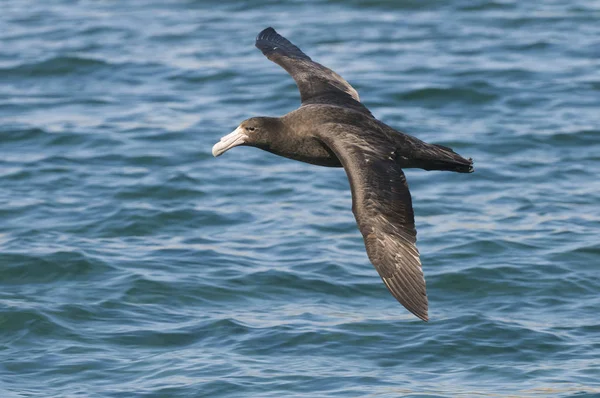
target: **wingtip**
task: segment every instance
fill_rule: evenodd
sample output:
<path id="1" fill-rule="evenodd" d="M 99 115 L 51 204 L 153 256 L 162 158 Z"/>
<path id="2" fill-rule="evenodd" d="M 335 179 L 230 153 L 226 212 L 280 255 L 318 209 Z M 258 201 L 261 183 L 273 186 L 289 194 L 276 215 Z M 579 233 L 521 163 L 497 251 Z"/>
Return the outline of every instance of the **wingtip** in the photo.
<path id="1" fill-rule="evenodd" d="M 411 313 L 421 320 L 428 323 L 429 319 L 428 312 L 428 308 L 422 308 L 416 309 L 410 308 L 405 306 Z"/>
<path id="2" fill-rule="evenodd" d="M 273 27 L 267 27 L 258 34 L 255 41 L 255 46 L 263 52 L 263 54 L 269 58 L 273 53 L 277 53 L 289 57 L 304 59 L 310 61 L 311 59 L 296 46 L 287 39 L 279 34 Z"/>
<path id="3" fill-rule="evenodd" d="M 269 35 L 275 33 L 273 34 L 277 34 L 277 33 L 273 27 L 269 26 L 261 31 L 262 32 L 259 32 L 256 38 L 257 41 L 265 38 Z"/>
<path id="4" fill-rule="evenodd" d="M 394 276 L 382 278 L 391 295 L 410 312 L 423 321 L 428 322 L 428 301 L 425 289 L 425 283 L 423 278 L 423 285 L 417 285 L 405 282 L 403 285 L 395 276 L 402 276 L 399 273 Z M 421 287 L 423 290 L 419 293 L 413 289 Z"/>

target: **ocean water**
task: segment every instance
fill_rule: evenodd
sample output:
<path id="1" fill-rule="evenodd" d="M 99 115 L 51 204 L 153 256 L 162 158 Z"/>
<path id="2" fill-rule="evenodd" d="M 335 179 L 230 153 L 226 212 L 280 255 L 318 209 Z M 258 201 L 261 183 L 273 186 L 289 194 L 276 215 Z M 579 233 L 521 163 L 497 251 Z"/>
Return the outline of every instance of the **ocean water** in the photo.
<path id="1" fill-rule="evenodd" d="M 0 1 L 0 397 L 600 397 L 600 3 L 596 1 L 434 0 L 178 1 Z M 352 214 L 349 186 L 344 171 L 294 162 L 251 148 L 237 148 L 215 160 L 210 147 L 247 117 L 282 115 L 298 107 L 299 97 L 293 79 L 254 48 L 254 36 L 271 25 L 315 59 L 340 73 L 357 88 L 364 103 L 384 122 L 424 140 L 445 145 L 475 160 L 475 174 L 407 170 L 430 304 L 430 323 L 419 321 L 392 298 L 370 264 Z"/>

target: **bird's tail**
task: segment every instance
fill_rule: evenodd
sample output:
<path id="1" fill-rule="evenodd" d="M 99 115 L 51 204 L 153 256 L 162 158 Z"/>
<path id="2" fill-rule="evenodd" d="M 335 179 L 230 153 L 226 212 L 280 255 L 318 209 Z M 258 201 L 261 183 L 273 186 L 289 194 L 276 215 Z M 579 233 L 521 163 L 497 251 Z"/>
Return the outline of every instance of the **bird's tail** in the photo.
<path id="1" fill-rule="evenodd" d="M 414 162 L 413 167 L 421 168 L 427 170 L 437 170 L 450 171 L 464 173 L 470 173 L 474 171 L 473 166 L 473 162 L 472 158 L 466 159 L 455 152 L 450 148 L 436 144 L 427 144 L 426 148 L 420 148 L 420 149 L 413 160 Z"/>

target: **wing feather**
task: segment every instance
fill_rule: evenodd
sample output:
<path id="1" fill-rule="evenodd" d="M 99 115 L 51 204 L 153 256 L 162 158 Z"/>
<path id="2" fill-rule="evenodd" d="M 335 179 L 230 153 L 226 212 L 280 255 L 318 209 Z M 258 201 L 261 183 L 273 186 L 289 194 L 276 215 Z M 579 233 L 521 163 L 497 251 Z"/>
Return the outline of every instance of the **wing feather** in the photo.
<path id="1" fill-rule="evenodd" d="M 314 61 L 288 40 L 276 32 L 273 28 L 269 27 L 258 34 L 255 45 L 270 60 L 279 65 L 289 73 L 295 81 L 300 92 L 302 104 L 327 104 L 348 107 L 370 115 L 370 111 L 361 103 L 357 91 L 342 77 L 328 68 Z"/>
<path id="2" fill-rule="evenodd" d="M 386 146 L 364 140 L 374 139 L 374 135 L 360 134 L 355 127 L 336 124 L 323 126 L 319 137 L 335 154 L 340 160 L 348 176 L 351 186 L 353 202 L 353 211 L 364 240 L 368 256 L 388 289 L 395 298 L 411 312 L 422 320 L 428 321 L 428 303 L 425 283 L 416 242 L 416 233 L 412 201 L 404 173 L 396 162 L 388 155 Z"/>

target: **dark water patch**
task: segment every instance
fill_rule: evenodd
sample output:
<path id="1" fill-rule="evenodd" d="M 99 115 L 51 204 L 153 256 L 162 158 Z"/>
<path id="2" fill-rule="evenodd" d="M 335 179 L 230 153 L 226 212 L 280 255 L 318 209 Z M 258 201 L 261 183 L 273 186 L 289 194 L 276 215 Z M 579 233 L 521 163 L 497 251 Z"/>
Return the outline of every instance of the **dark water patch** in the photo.
<path id="1" fill-rule="evenodd" d="M 15 284 L 46 283 L 62 280 L 86 280 L 98 277 L 111 270 L 111 267 L 106 264 L 102 261 L 84 254 L 76 252 L 59 251 L 52 253 L 29 254 L 13 253 L 6 253 L 0 254 L 0 262 L 5 265 L 0 269 L 0 273 L 3 283 Z"/>
<path id="2" fill-rule="evenodd" d="M 3 310 L 3 316 L 0 324 L 4 332 L 3 343 L 6 347 L 17 347 L 32 344 L 39 347 L 40 343 L 35 339 L 71 339 L 78 340 L 79 338 L 75 330 L 60 322 L 53 316 L 44 312 L 39 305 L 34 308 L 21 308 L 15 305 Z M 23 369 L 23 363 L 14 359 L 4 365 L 8 368 L 17 367 Z M 34 363 L 29 363 L 30 367 Z M 20 370 L 15 368 L 14 371 Z"/>
<path id="3" fill-rule="evenodd" d="M 414 90 L 398 95 L 397 99 L 401 101 L 405 101 L 413 103 L 419 102 L 424 106 L 442 106 L 463 103 L 480 104 L 492 101 L 496 99 L 496 95 L 473 89 L 459 88 L 426 88 Z"/>
<path id="4" fill-rule="evenodd" d="M 249 214 L 239 213 L 232 215 L 224 213 L 218 214 L 212 211 L 205 210 L 185 209 L 163 210 L 157 209 L 135 208 L 123 208 L 109 215 L 106 219 L 99 223 L 93 229 L 103 237 L 146 236 L 154 235 L 163 231 L 172 231 L 185 229 L 203 225 L 223 225 L 226 223 L 233 225 L 243 222 L 249 222 L 252 218 Z"/>
<path id="5" fill-rule="evenodd" d="M 170 76 L 168 79 L 177 82 L 181 82 L 187 84 L 197 84 L 201 83 L 210 82 L 228 81 L 238 76 L 238 74 L 230 70 L 222 70 L 216 69 L 212 70 L 200 70 L 186 71 Z"/>
<path id="6" fill-rule="evenodd" d="M 198 322 L 195 325 L 178 327 L 175 325 L 163 325 L 157 324 L 151 329 L 135 328 L 129 331 L 112 333 L 106 335 L 105 337 L 114 344 L 121 347 L 149 349 L 155 347 L 168 346 L 172 348 L 179 348 L 194 345 L 200 342 L 206 343 L 222 341 L 234 341 L 238 340 L 249 333 L 251 329 L 233 320 L 227 319 L 223 319 L 218 321 Z"/>
<path id="7" fill-rule="evenodd" d="M 586 256 L 590 258 L 590 259 L 594 258 L 600 254 L 600 246 L 597 244 L 590 244 L 588 245 L 583 245 L 572 250 L 568 252 L 561 253 L 557 253 L 557 255 L 577 255 Z"/>
<path id="8" fill-rule="evenodd" d="M 46 131 L 40 128 L 31 128 L 11 129 L 4 127 L 0 133 L 0 143 L 18 142 L 32 140 L 37 140 L 45 138 L 48 134 Z"/>
<path id="9" fill-rule="evenodd" d="M 86 74 L 109 66 L 109 63 L 99 59 L 95 59 L 71 56 L 58 56 L 34 63 L 20 65 L 17 67 L 0 69 L 0 75 L 7 79 L 46 77 L 59 76 L 73 74 Z"/>
<path id="10" fill-rule="evenodd" d="M 136 129 L 128 130 L 129 133 L 142 133 L 140 134 L 135 134 L 135 139 L 139 140 L 151 142 L 175 142 L 180 141 L 184 139 L 188 136 L 185 132 L 179 132 L 151 131 L 153 130 L 148 131 L 145 127 L 144 129 Z"/>
<path id="11" fill-rule="evenodd" d="M 135 31 L 125 26 L 120 26 L 116 24 L 108 24 L 104 25 L 83 26 L 81 30 L 79 30 L 78 35 L 91 39 L 95 38 L 102 43 L 111 42 L 109 41 L 118 40 L 127 41 L 135 39 L 137 34 Z M 91 43 L 87 45 L 91 47 L 86 50 L 90 50 L 96 47 L 101 48 L 101 45 L 96 44 L 95 41 L 90 40 Z"/>
<path id="12" fill-rule="evenodd" d="M 55 165 L 78 165 L 85 164 L 91 166 L 101 166 L 105 167 L 134 165 L 137 167 L 152 167 L 167 166 L 175 164 L 173 159 L 169 157 L 166 153 L 132 155 L 127 153 L 108 153 L 100 154 L 90 151 L 82 151 L 69 154 L 53 156 L 49 156 L 42 161 L 45 163 L 51 163 Z"/>
<path id="13" fill-rule="evenodd" d="M 515 9 L 515 5 L 510 2 L 490 1 L 484 0 L 478 1 L 464 2 L 458 2 L 457 8 L 463 11 L 474 12 L 494 11 L 499 10 L 503 10 L 503 11 Z"/>
<path id="14" fill-rule="evenodd" d="M 462 360 L 472 364 L 485 358 L 491 358 L 495 361 L 500 361 L 504 358 L 511 356 L 516 363 L 524 363 L 537 360 L 536 355 L 561 349 L 566 340 L 554 334 L 529 328 L 525 325 L 497 319 L 490 319 L 484 316 L 465 316 L 441 321 L 446 332 L 443 332 L 444 338 L 434 338 L 425 348 L 418 345 L 395 345 L 395 350 L 403 350 L 403 357 L 418 354 L 423 355 L 433 355 L 437 352 L 454 362 Z M 400 365 L 401 357 L 388 356 L 382 366 L 390 367 Z M 476 352 L 472 352 L 459 342 L 464 338 L 477 347 Z M 457 332 L 461 333 L 461 338 L 456 340 L 450 336 Z"/>
<path id="15" fill-rule="evenodd" d="M 52 147 L 61 148 L 64 152 L 64 148 L 75 147 L 79 147 L 83 148 L 88 147 L 99 148 L 97 147 L 107 146 L 111 147 L 120 144 L 119 141 L 100 135 L 85 133 L 80 133 L 64 132 L 56 133 L 37 128 L 26 128 L 22 129 L 12 129 L 0 132 L 0 143 L 11 145 L 17 150 L 31 152 L 35 152 L 40 145 L 46 146 L 48 150 L 52 150 Z M 49 154 L 52 152 L 45 152 Z"/>
<path id="16" fill-rule="evenodd" d="M 343 337 L 343 333 L 329 331 L 331 332 L 326 333 L 306 331 L 298 331 L 290 326 L 285 326 L 281 325 L 262 329 L 240 343 L 239 350 L 247 355 L 269 355 L 270 352 L 276 352 L 280 354 L 289 354 L 295 352 L 299 345 L 310 351 L 315 350 L 318 346 L 321 355 L 325 355 L 329 352 L 334 351 L 342 345 Z M 309 355 L 306 350 L 304 355 Z"/>
<path id="17" fill-rule="evenodd" d="M 465 270 L 459 273 L 441 275 L 430 282 L 438 288 L 448 292 L 483 297 L 491 294 L 510 295 L 519 293 L 523 293 L 527 291 L 527 283 L 532 275 L 528 275 L 518 268 L 506 267 L 484 269 L 480 268 Z"/>
<path id="18" fill-rule="evenodd" d="M 391 0 L 353 0 L 343 3 L 361 9 L 378 9 L 399 11 L 404 10 L 408 11 L 429 10 L 434 10 L 444 8 L 446 3 L 436 0 L 419 1 L 411 0 L 399 2 Z M 328 0 L 328 3 L 335 4 L 340 4 L 339 0 Z"/>
<path id="19" fill-rule="evenodd" d="M 194 334 L 182 332 L 147 331 L 141 330 L 136 330 L 135 332 L 127 333 L 117 333 L 109 339 L 111 343 L 119 346 L 134 347 L 149 348 L 147 347 L 169 346 L 171 347 L 176 346 L 178 347 L 193 344 L 197 339 Z"/>
<path id="20" fill-rule="evenodd" d="M 264 286 L 263 294 L 268 293 L 286 293 L 295 294 L 292 292 L 310 292 L 314 294 L 332 295 L 346 297 L 350 297 L 354 290 L 341 284 L 331 282 L 326 279 L 318 279 L 314 277 L 301 276 L 296 273 L 276 270 L 270 270 L 251 273 L 240 277 L 228 280 L 230 284 L 238 289 L 246 290 L 250 287 L 255 286 Z"/>
<path id="21" fill-rule="evenodd" d="M 530 52 L 541 51 L 546 51 L 558 48 L 555 44 L 548 41 L 540 40 L 541 41 L 536 41 L 528 43 L 524 43 L 514 44 L 509 50 L 516 51 Z"/>
<path id="22" fill-rule="evenodd" d="M 578 147 L 582 146 L 585 147 L 600 143 L 600 130 L 580 130 L 567 133 L 562 132 L 560 133 L 552 133 L 545 135 L 537 135 L 531 138 L 542 144 L 547 144 L 559 147 Z"/>
<path id="23" fill-rule="evenodd" d="M 496 66 L 495 63 L 491 63 L 480 69 L 474 70 L 469 69 L 463 70 L 449 71 L 454 76 L 464 78 L 475 78 L 485 80 L 489 79 L 498 83 L 503 82 L 509 82 L 511 87 L 516 84 L 520 84 L 527 83 L 538 80 L 541 78 L 539 70 L 528 69 L 526 66 L 520 65 L 519 66 L 503 67 Z"/>
<path id="24" fill-rule="evenodd" d="M 126 187 L 118 190 L 114 195 L 116 200 L 132 200 L 136 199 L 141 200 L 149 199 L 156 200 L 161 200 L 174 202 L 183 202 L 189 200 L 198 199 L 204 196 L 205 192 L 187 184 L 176 184 L 167 182 L 163 185 L 154 185 Z"/>

